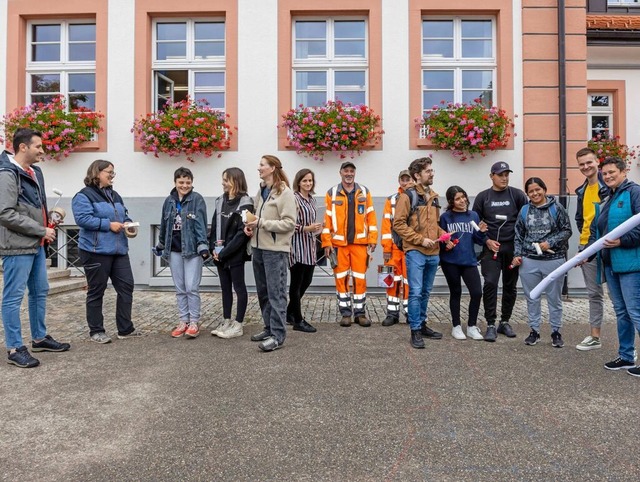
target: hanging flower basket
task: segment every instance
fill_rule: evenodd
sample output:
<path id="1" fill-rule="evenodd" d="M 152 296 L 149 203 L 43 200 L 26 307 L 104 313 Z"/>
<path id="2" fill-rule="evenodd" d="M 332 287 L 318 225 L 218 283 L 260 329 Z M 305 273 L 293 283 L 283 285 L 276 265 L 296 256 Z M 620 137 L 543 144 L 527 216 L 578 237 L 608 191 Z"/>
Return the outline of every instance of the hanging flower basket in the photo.
<path id="1" fill-rule="evenodd" d="M 188 161 L 193 162 L 194 156 L 199 155 L 210 157 L 215 153 L 220 157 L 220 151 L 228 149 L 230 145 L 232 133 L 230 127 L 226 122 L 228 115 L 201 103 L 195 103 L 188 98 L 182 101 L 167 104 L 162 112 L 149 113 L 136 120 L 131 131 L 145 154 L 152 153 L 157 158 L 160 153 L 167 154 L 172 157 L 185 155 Z"/>
<path id="2" fill-rule="evenodd" d="M 93 112 L 81 107 L 67 112 L 66 103 L 64 96 L 59 96 L 49 103 L 36 103 L 16 109 L 12 112 L 5 115 L 0 123 L 4 129 L 6 146 L 10 147 L 15 131 L 20 128 L 30 128 L 42 133 L 43 146 L 46 158 L 56 160 L 66 157 L 80 145 L 92 140 L 95 134 L 103 131 L 99 121 L 105 116 L 98 112 Z"/>
<path id="3" fill-rule="evenodd" d="M 595 151 L 597 157 L 600 163 L 607 157 L 618 157 L 625 161 L 629 164 L 638 157 L 637 152 L 639 146 L 629 146 L 620 142 L 620 136 L 609 137 L 598 134 L 597 136 L 588 141 L 588 147 Z"/>
<path id="4" fill-rule="evenodd" d="M 464 160 L 477 154 L 486 157 L 486 152 L 506 147 L 514 125 L 512 120 L 507 115 L 505 111 L 494 106 L 488 108 L 477 98 L 472 104 L 460 103 L 447 103 L 443 101 L 441 106 L 435 106 L 421 117 L 416 120 L 416 126 L 421 133 L 422 137 L 429 139 L 436 150 L 450 150 L 454 156 Z"/>
<path id="5" fill-rule="evenodd" d="M 380 116 L 375 114 L 367 105 L 357 105 L 345 104 L 340 101 L 328 101 L 323 107 L 300 107 L 289 111 L 283 115 L 283 121 L 281 127 L 287 129 L 289 144 L 296 149 L 297 153 L 311 157 L 317 160 L 322 160 L 326 152 L 337 152 L 341 158 L 350 157 L 361 154 L 365 146 L 378 144 L 384 131 L 380 127 Z"/>

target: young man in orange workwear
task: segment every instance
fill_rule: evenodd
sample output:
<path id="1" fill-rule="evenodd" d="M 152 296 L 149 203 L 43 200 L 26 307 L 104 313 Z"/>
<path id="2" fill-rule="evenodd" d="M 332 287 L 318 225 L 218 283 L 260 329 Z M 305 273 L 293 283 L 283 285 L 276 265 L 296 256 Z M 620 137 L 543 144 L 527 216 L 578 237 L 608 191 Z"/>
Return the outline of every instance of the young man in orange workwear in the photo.
<path id="1" fill-rule="evenodd" d="M 334 259 L 334 273 L 339 310 L 341 315 L 340 326 L 349 327 L 353 321 L 366 328 L 372 324 L 365 314 L 366 296 L 366 272 L 369 262 L 370 255 L 376 248 L 378 231 L 375 212 L 371 195 L 366 187 L 355 182 L 356 167 L 353 162 L 347 161 L 340 166 L 341 183 L 331 188 L 327 193 L 325 199 L 326 212 L 324 226 L 321 237 L 322 246 L 328 259 Z M 349 286 L 349 275 L 352 279 L 353 299 Z"/>
<path id="2" fill-rule="evenodd" d="M 405 257 L 400 237 L 393 235 L 393 221 L 395 214 L 395 209 L 398 196 L 408 188 L 415 185 L 408 170 L 402 170 L 398 176 L 399 187 L 397 192 L 386 198 L 381 225 L 381 241 L 384 264 L 394 268 L 393 283 L 387 290 L 387 314 L 381 326 L 391 326 L 399 322 L 399 315 L 403 308 L 406 314 L 409 291 Z M 395 243 L 400 242 L 400 247 Z"/>

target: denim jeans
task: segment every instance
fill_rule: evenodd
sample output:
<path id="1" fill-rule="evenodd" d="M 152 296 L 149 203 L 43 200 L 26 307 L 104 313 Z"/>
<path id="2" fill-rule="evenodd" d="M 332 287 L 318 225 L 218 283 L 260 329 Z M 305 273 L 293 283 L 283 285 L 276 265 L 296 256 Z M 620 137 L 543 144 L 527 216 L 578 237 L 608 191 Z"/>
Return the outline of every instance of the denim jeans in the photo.
<path id="1" fill-rule="evenodd" d="M 417 250 L 411 250 L 406 253 L 406 263 L 407 267 L 409 288 L 408 309 L 408 319 L 411 330 L 419 330 L 423 321 L 426 321 L 427 315 L 428 303 L 430 296 L 439 262 L 439 255 L 426 255 Z"/>
<path id="2" fill-rule="evenodd" d="M 636 330 L 640 336 L 640 272 L 622 273 L 617 274 L 613 272 L 610 266 L 605 266 L 605 273 L 608 286 L 609 295 L 613 305 L 617 320 L 617 327 L 619 343 L 619 355 L 621 359 L 630 362 L 634 362 L 634 342 Z"/>
<path id="3" fill-rule="evenodd" d="M 270 251 L 253 248 L 253 265 L 256 288 L 265 328 L 271 335 L 275 337 L 279 344 L 283 343 L 286 337 L 287 288 L 287 275 L 289 259 L 289 252 Z"/>
<path id="4" fill-rule="evenodd" d="M 184 258 L 180 252 L 171 252 L 170 257 L 170 265 L 172 277 L 176 290 L 176 296 L 180 321 L 188 323 L 195 323 L 199 322 L 201 313 L 201 299 L 199 291 L 202 276 L 203 258 L 198 255 L 188 258 Z"/>
<path id="5" fill-rule="evenodd" d="M 26 287 L 28 287 L 28 303 L 31 337 L 35 340 L 40 340 L 46 336 L 46 328 L 45 321 L 47 296 L 49 289 L 46 267 L 46 256 L 44 248 L 40 247 L 35 254 L 3 256 L 4 282 L 2 301 L 2 317 L 5 334 L 5 343 L 8 350 L 23 346 L 21 330 L 20 310 Z"/>

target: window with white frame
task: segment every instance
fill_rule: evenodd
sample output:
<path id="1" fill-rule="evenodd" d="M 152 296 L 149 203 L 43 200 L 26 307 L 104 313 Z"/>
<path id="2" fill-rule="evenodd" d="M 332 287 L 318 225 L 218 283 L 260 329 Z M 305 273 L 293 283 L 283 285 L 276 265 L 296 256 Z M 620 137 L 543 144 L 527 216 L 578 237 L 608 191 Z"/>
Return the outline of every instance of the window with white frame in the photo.
<path id="1" fill-rule="evenodd" d="M 588 124 L 590 139 L 599 136 L 607 138 L 614 136 L 613 125 L 613 93 L 596 93 L 588 92 L 588 106 L 587 110 Z"/>
<path id="2" fill-rule="evenodd" d="M 95 112 L 96 92 L 96 25 L 94 20 L 78 20 L 64 21 L 36 21 L 28 23 L 27 86 L 28 103 L 41 102 L 46 103 L 61 95 L 66 98 L 69 110 L 86 109 Z"/>
<path id="3" fill-rule="evenodd" d="M 496 36 L 495 19 L 490 17 L 424 17 L 422 23 L 422 108 L 424 112 L 431 110 L 433 106 L 451 102 L 456 103 L 470 103 L 477 99 L 488 106 L 493 105 L 496 95 L 496 75 L 497 71 L 496 52 Z"/>
<path id="4" fill-rule="evenodd" d="M 225 19 L 158 19 L 154 21 L 153 36 L 153 82 L 154 110 L 161 110 L 167 102 L 178 102 L 188 97 L 199 103 L 224 111 L 225 107 L 226 64 L 225 49 Z"/>
<path id="5" fill-rule="evenodd" d="M 320 106 L 328 100 L 338 100 L 355 105 L 367 103 L 368 67 L 367 36 L 367 19 L 337 17 L 339 18 L 293 19 L 293 106 Z"/>

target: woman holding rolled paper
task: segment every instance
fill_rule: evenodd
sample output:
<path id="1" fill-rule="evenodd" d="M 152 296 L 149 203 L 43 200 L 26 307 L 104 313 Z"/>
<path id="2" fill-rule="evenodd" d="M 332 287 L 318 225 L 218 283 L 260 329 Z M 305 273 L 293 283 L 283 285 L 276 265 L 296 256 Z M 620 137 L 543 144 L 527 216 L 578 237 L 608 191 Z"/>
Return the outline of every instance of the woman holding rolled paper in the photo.
<path id="1" fill-rule="evenodd" d="M 248 296 L 245 281 L 245 262 L 251 259 L 247 249 L 249 238 L 244 232 L 244 219 L 248 213 L 254 212 L 253 199 L 247 195 L 247 184 L 244 173 L 240 168 L 232 167 L 224 170 L 222 174 L 223 195 L 216 199 L 214 212 L 212 218 L 209 245 L 218 273 L 222 293 L 223 319 L 219 325 L 211 331 L 211 335 L 226 339 L 243 336 L 243 324 L 248 302 Z M 232 320 L 233 290 L 236 294 L 237 302 L 235 319 Z"/>
<path id="2" fill-rule="evenodd" d="M 478 268 L 478 263 L 474 248 L 474 244 L 482 246 L 486 241 L 487 224 L 480 220 L 477 213 L 469 210 L 469 201 L 466 191 L 458 186 L 450 186 L 445 193 L 448 204 L 446 212 L 442 213 L 439 221 L 440 227 L 451 235 L 450 239 L 440 245 L 440 265 L 450 290 L 449 303 L 453 326 L 452 335 L 455 339 L 462 340 L 468 337 L 474 340 L 483 340 L 484 338 L 476 324 L 482 296 L 482 284 Z M 460 306 L 462 291 L 462 280 L 468 289 L 470 297 L 468 312 L 467 332 L 466 337 L 462 329 L 460 314 Z"/>
<path id="3" fill-rule="evenodd" d="M 607 370 L 625 370 L 632 376 L 640 377 L 640 366 L 636 366 L 635 346 L 636 332 L 640 335 L 640 225 L 613 239 L 608 234 L 629 219 L 640 213 L 640 186 L 627 178 L 627 166 L 625 161 L 617 157 L 607 157 L 600 165 L 603 181 L 612 192 L 601 204 L 596 206 L 596 215 L 591 225 L 589 245 L 604 236 L 604 248 L 598 252 L 599 264 L 598 274 L 603 274 L 600 281 L 607 282 L 609 296 L 612 301 L 617 320 L 617 328 L 619 344 L 618 357 L 604 365 Z M 604 273 L 600 273 L 600 267 L 604 267 Z"/>
<path id="4" fill-rule="evenodd" d="M 133 237 L 137 232 L 136 223 L 132 222 L 121 197 L 113 188 L 113 181 L 115 176 L 114 165 L 107 160 L 95 160 L 88 168 L 84 183 L 86 187 L 76 194 L 72 201 L 72 209 L 76 224 L 80 227 L 79 244 L 80 261 L 83 265 L 88 285 L 86 304 L 86 316 L 90 331 L 91 341 L 102 344 L 108 343 L 112 340 L 105 332 L 102 308 L 104 294 L 109 278 L 117 294 L 116 307 L 117 337 L 122 340 L 140 335 L 134 327 L 131 318 L 134 282 L 128 251 L 128 237 Z"/>
<path id="5" fill-rule="evenodd" d="M 529 335 L 525 340 L 525 344 L 534 345 L 540 340 L 541 310 L 541 300 L 530 298 L 530 291 L 550 273 L 563 264 L 568 247 L 568 242 L 572 232 L 570 221 L 565 208 L 556 202 L 553 196 L 547 196 L 547 187 L 543 180 L 537 177 L 531 177 L 525 183 L 525 191 L 530 201 L 520 211 L 515 226 L 515 241 L 513 267 L 520 266 L 519 271 L 520 279 L 527 302 L 528 316 L 528 323 L 531 330 Z M 552 346 L 558 348 L 565 346 L 560 331 L 562 324 L 562 302 L 561 298 L 563 279 L 559 278 L 547 288 L 546 293 L 549 312 L 549 321 L 552 328 Z"/>

